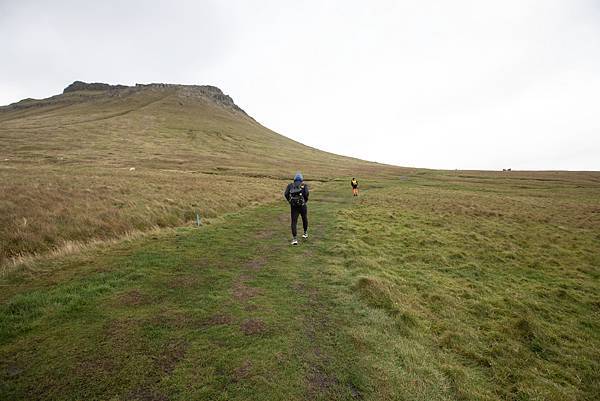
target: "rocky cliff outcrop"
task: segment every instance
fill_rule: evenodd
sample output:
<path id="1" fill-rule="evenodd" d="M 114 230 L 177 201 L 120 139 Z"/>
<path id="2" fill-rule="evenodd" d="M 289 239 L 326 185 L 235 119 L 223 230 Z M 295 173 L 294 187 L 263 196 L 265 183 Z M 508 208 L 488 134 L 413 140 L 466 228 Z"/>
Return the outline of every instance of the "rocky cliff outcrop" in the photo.
<path id="1" fill-rule="evenodd" d="M 104 83 L 88 83 L 80 81 L 75 81 L 64 89 L 63 93 L 67 93 L 81 91 L 108 91 L 115 95 L 120 96 L 122 90 L 128 89 L 133 91 L 148 90 L 174 90 L 177 95 L 183 98 L 204 98 L 224 107 L 240 112 L 246 115 L 245 111 L 236 105 L 231 97 L 225 94 L 218 87 L 207 85 L 191 85 L 169 84 L 162 83 L 138 84 L 132 87 L 123 85 L 112 85 Z"/>
<path id="2" fill-rule="evenodd" d="M 75 81 L 64 89 L 63 92 L 64 93 L 79 91 L 99 91 L 121 89 L 125 89 L 129 86 L 121 85 L 112 85 L 104 83 L 88 83 L 80 81 Z"/>

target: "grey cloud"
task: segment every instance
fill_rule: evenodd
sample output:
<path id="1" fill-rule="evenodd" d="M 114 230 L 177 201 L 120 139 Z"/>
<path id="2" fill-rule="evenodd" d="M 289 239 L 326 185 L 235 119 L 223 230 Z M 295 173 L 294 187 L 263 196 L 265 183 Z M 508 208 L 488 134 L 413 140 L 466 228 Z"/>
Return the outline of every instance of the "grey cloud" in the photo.
<path id="1" fill-rule="evenodd" d="M 594 111 L 600 99 L 600 8 L 597 1 L 536 0 L 482 1 L 265 1 L 136 1 L 124 2 L 38 1 L 0 2 L 0 51 L 7 62 L 0 64 L 0 104 L 5 104 L 26 97 L 52 96 L 75 79 L 129 84 L 154 81 L 219 85 L 253 116 L 270 128 L 313 146 L 340 153 L 397 164 L 439 168 L 463 168 L 600 169 L 599 119 Z"/>

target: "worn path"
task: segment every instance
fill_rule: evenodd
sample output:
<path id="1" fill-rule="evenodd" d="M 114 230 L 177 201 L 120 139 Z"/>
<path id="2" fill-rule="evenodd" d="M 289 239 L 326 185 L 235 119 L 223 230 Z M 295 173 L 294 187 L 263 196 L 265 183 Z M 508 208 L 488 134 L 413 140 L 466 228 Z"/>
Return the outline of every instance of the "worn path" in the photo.
<path id="1" fill-rule="evenodd" d="M 351 206 L 352 200 L 334 191 L 327 199 L 316 190 L 310 202 L 310 238 L 297 247 L 289 247 L 289 218 L 286 203 L 268 205 L 229 216 L 223 222 L 196 230 L 186 229 L 83 254 L 37 268 L 27 275 L 21 274 L 6 278 L 12 290 L 4 299 L 0 349 L 3 377 L 0 394 L 15 399 L 168 399 L 361 399 L 360 377 L 356 377 L 351 342 L 340 327 L 346 317 L 337 315 L 325 260 L 335 228 L 336 210 Z"/>

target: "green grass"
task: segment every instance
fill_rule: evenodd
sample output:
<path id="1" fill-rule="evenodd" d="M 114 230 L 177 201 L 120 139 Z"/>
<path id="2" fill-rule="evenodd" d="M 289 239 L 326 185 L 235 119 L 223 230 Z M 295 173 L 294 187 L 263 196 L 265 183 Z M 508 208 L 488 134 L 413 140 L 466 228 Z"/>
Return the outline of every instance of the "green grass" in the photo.
<path id="1" fill-rule="evenodd" d="M 365 303 L 384 312 L 409 342 L 430 351 L 431 359 L 424 364 L 431 375 L 443 378 L 456 399 L 538 399 L 542 400 L 593 399 L 598 393 L 599 354 L 598 347 L 598 278 L 600 263 L 600 240 L 597 216 L 585 211 L 587 206 L 597 210 L 598 188 L 561 188 L 557 186 L 527 190 L 494 183 L 475 189 L 467 182 L 448 188 L 423 186 L 418 181 L 369 195 L 357 207 L 343 211 L 338 249 L 347 274 L 354 276 L 356 291 Z"/>
<path id="2" fill-rule="evenodd" d="M 207 227 L 157 231 L 153 235 L 85 249 L 81 253 L 38 260 L 6 274 L 0 281 L 0 399 L 60 399 L 353 400 L 593 400 L 597 398 L 600 373 L 599 275 L 600 271 L 600 187 L 597 174 L 470 174 L 425 172 L 398 180 L 363 178 L 361 197 L 352 199 L 347 180 L 316 185 L 310 201 L 311 237 L 298 247 L 289 247 L 289 212 L 283 201 L 250 207 L 228 215 Z"/>

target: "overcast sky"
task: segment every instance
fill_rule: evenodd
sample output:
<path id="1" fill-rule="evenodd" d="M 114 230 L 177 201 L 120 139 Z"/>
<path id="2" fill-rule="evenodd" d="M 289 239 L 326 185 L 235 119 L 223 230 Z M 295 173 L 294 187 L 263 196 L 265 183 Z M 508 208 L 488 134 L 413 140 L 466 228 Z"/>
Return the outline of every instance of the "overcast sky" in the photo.
<path id="1" fill-rule="evenodd" d="M 219 85 L 236 103 L 265 126 L 308 145 L 341 154 L 405 166 L 454 169 L 545 169 L 600 170 L 600 0 L 398 1 L 265 1 L 106 1 L 52 1 L 0 0 L 0 105 L 7 104 L 29 97 L 42 98 L 57 94 L 73 80 L 128 84 L 157 82 Z"/>

